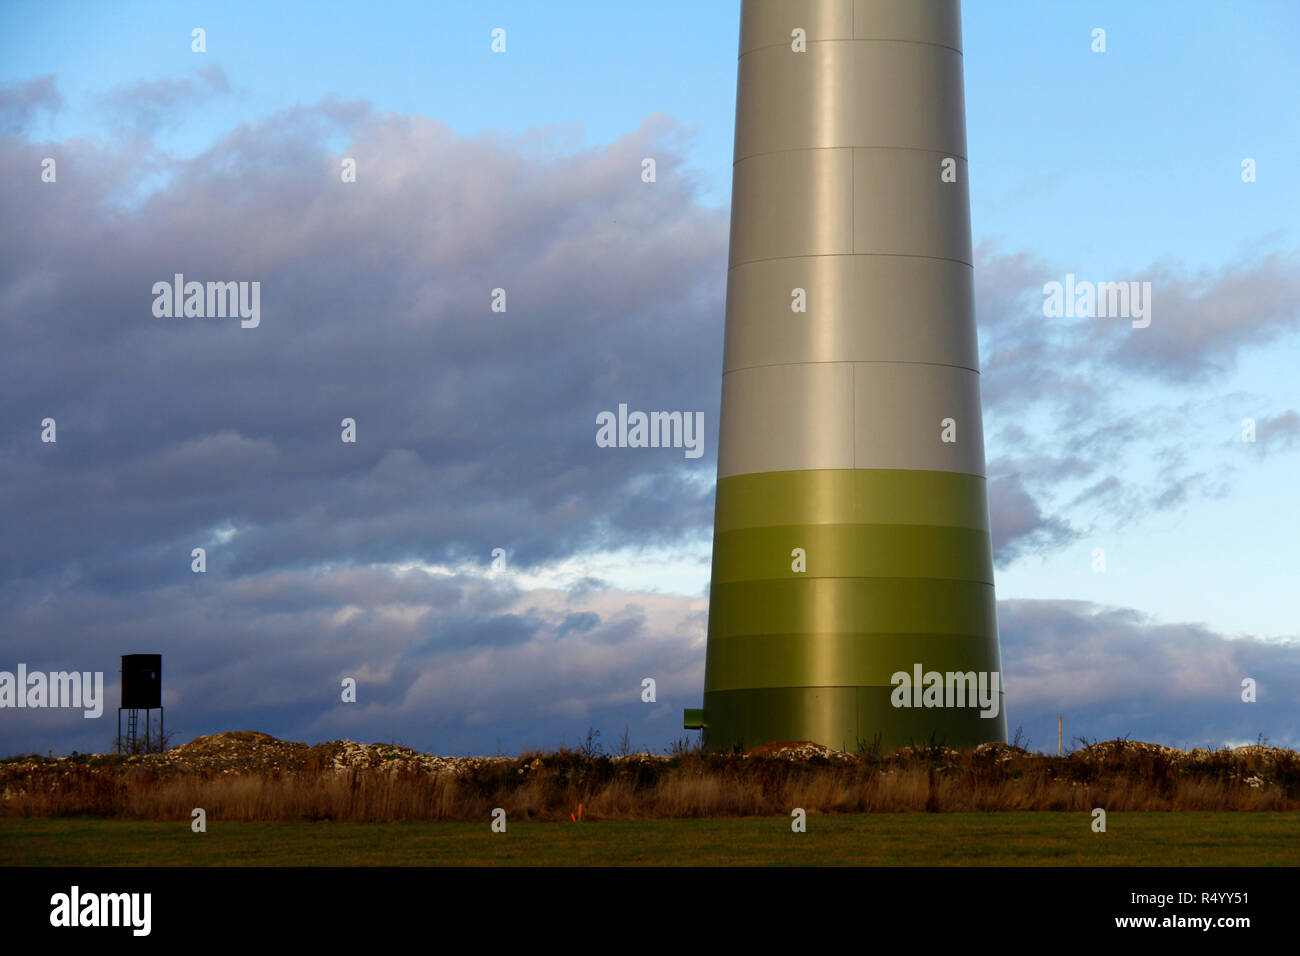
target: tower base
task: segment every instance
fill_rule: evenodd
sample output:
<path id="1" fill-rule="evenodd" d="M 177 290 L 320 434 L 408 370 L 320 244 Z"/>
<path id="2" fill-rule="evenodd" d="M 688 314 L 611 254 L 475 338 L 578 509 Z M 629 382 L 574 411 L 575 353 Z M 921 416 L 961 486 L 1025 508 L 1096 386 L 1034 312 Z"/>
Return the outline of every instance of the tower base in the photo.
<path id="1" fill-rule="evenodd" d="M 712 753 L 746 750 L 779 740 L 809 740 L 832 749 L 852 753 L 871 751 L 888 753 L 908 745 L 942 744 L 964 750 L 986 742 L 1006 742 L 1006 722 L 1001 691 L 997 696 L 997 713 L 983 718 L 978 707 L 895 707 L 890 699 L 896 688 L 889 686 L 842 687 L 781 687 L 705 692 L 702 717 L 698 710 L 688 711 L 686 725 L 703 726 L 703 749 Z"/>

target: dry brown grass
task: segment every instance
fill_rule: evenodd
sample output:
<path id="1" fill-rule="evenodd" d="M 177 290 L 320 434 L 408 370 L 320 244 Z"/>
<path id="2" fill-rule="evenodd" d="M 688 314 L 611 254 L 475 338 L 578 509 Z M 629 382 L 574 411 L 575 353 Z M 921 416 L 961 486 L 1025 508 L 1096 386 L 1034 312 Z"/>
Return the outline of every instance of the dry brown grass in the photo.
<path id="1" fill-rule="evenodd" d="M 572 750 L 510 759 L 426 762 L 394 757 L 390 747 L 377 763 L 371 751 L 351 745 L 358 764 L 345 767 L 313 748 L 274 768 L 250 759 L 243 769 L 217 769 L 178 757 L 145 763 L 136 758 L 85 757 L 57 760 L 25 758 L 0 761 L 0 817 L 85 815 L 183 821 L 199 806 L 213 819 L 245 821 L 323 821 L 484 820 L 499 806 L 514 820 L 567 820 L 581 802 L 586 820 L 782 815 L 799 806 L 812 813 L 995 811 L 1022 810 L 1086 811 L 1099 806 L 1111 811 L 1287 811 L 1300 809 L 1300 754 L 1262 747 L 1184 753 L 1137 742 L 1113 741 L 1057 758 L 993 744 L 963 754 L 946 748 L 910 748 L 888 756 L 705 755 L 687 751 L 666 759 L 639 755 L 615 758 Z M 259 741 L 241 741 L 238 746 L 257 747 Z"/>

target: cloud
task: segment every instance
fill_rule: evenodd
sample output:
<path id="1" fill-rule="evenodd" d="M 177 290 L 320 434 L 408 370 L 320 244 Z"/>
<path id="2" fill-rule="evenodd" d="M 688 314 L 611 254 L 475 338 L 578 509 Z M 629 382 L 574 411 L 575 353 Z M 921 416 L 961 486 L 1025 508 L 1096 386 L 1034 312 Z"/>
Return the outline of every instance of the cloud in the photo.
<path id="1" fill-rule="evenodd" d="M 984 242 L 977 247 L 976 294 L 982 352 L 982 398 L 991 454 L 990 479 L 1014 474 L 1017 484 L 990 485 L 990 509 L 999 564 L 1057 548 L 1076 538 L 1071 528 L 1102 524 L 1114 530 L 1156 512 L 1186 508 L 1198 499 L 1222 497 L 1229 492 L 1234 465 L 1188 452 L 1204 445 L 1204 428 L 1221 427 L 1240 407 L 1240 395 L 1205 396 L 1206 386 L 1224 378 L 1244 350 L 1261 347 L 1300 328 L 1300 252 L 1238 263 L 1213 272 L 1194 273 L 1166 263 L 1133 272 L 1130 278 L 1153 281 L 1153 319 L 1149 328 L 1134 329 L 1125 319 L 1043 317 L 1043 284 L 1062 280 L 1069 269 L 1053 266 L 1028 253 L 1003 253 L 994 243 Z M 1270 420 L 1270 448 L 1289 448 L 1295 425 L 1283 415 Z"/>
<path id="2" fill-rule="evenodd" d="M 0 753 L 49 748 L 103 749 L 111 738 L 119 653 L 162 652 L 168 724 L 184 739 L 234 728 L 254 728 L 292 739 L 393 740 L 445 753 L 508 751 L 572 742 L 593 727 L 610 739 L 627 727 L 635 743 L 658 751 L 680 736 L 681 708 L 700 705 L 708 598 L 612 589 L 580 592 L 556 588 L 521 589 L 512 577 L 468 569 L 435 572 L 374 566 L 272 573 L 235 580 L 200 576 L 133 594 L 88 588 L 78 581 L 9 584 L 0 596 L 0 619 L 6 629 L 10 671 L 20 660 L 39 670 L 100 670 L 106 672 L 107 718 L 95 722 L 69 711 L 8 711 L 0 727 Z M 1154 622 L 1136 611 L 1073 601 L 1003 600 L 998 607 L 1009 726 L 1021 728 L 1040 747 L 1053 744 L 1057 714 L 1064 714 L 1067 738 L 1123 736 L 1185 746 L 1254 740 L 1261 733 L 1281 746 L 1300 743 L 1293 730 L 1300 715 L 1300 642 L 1229 636 L 1197 624 Z M 1257 680 L 1258 702 L 1241 702 L 1242 679 Z M 357 703 L 340 700 L 344 677 L 357 680 Z M 655 679 L 657 701 L 642 702 L 642 680 Z"/>
<path id="3" fill-rule="evenodd" d="M 112 90 L 99 96 L 99 105 L 115 122 L 147 132 L 153 132 L 165 126 L 175 126 L 181 124 L 183 111 L 194 108 L 215 98 L 232 92 L 227 76 L 220 66 L 214 64 L 198 69 L 193 79 L 148 81 Z"/>
<path id="4" fill-rule="evenodd" d="M 1300 710 L 1300 639 L 1274 640 L 1219 634 L 1195 623 L 1158 623 L 1131 609 L 1103 607 L 1085 602 L 1012 600 L 998 602 L 1009 726 L 1023 725 L 1036 745 L 1054 745 L 1056 715 L 1064 715 L 1067 736 L 1100 739 L 1122 736 L 1180 746 L 1220 746 L 1229 742 L 1253 742 L 1261 732 L 1277 746 L 1297 747 L 1300 740 L 1294 729 Z M 1255 703 L 1242 702 L 1242 680 L 1255 679 L 1259 696 Z"/>
<path id="5" fill-rule="evenodd" d="M 1153 315 L 1149 328 L 1125 330 L 1122 324 L 1111 322 L 1101 327 L 1111 344 L 1106 356 L 1121 368 L 1137 370 L 1164 380 L 1187 384 L 1200 377 L 1230 372 L 1242 351 L 1264 347 L 1280 337 L 1300 329 L 1300 250 L 1265 255 L 1258 262 L 1239 262 L 1214 270 L 1189 271 L 1172 264 L 1157 265 L 1141 278 L 1152 282 Z"/>
<path id="6" fill-rule="evenodd" d="M 0 233 L 0 285 L 8 347 L 0 360 L 0 509 L 7 517 L 0 547 L 0 628 L 5 656 L 38 667 L 104 670 L 114 686 L 118 654 L 153 649 L 166 655 L 168 724 L 187 736 L 246 725 L 305 739 L 402 736 L 421 746 L 453 752 L 571 741 L 596 722 L 667 741 L 680 734 L 680 708 L 699 703 L 706 600 L 624 592 L 601 581 L 607 569 L 582 557 L 596 551 L 679 543 L 711 523 L 727 233 L 726 212 L 700 206 L 675 148 L 681 131 L 658 116 L 605 147 L 564 152 L 538 130 L 521 137 L 465 137 L 430 119 L 372 112 L 365 104 L 328 100 L 237 129 L 195 159 L 170 159 L 153 192 L 139 196 L 138 136 L 62 143 L 60 159 L 83 172 L 43 191 L 13 187 L 38 154 L 34 145 L 12 137 L 0 149 L 0 216 L 16 228 Z M 676 449 L 601 449 L 595 445 L 596 415 L 623 402 L 637 408 L 706 412 L 705 456 L 693 461 Z M 179 272 L 194 280 L 261 282 L 262 325 L 247 331 L 229 319 L 155 319 L 152 287 Z M 112 733 L 44 711 L 0 727 L 0 749 L 47 749 L 52 732 L 69 747 L 105 748 Z M 572 589 L 520 589 L 482 577 L 497 546 L 520 575 L 560 563 L 579 569 Z M 356 677 L 361 696 L 354 708 L 338 699 L 343 676 Z M 640 181 L 640 158 L 658 157 L 658 182 Z M 642 678 L 659 680 L 659 704 L 641 703 Z M 40 421 L 56 419 L 58 443 L 40 442 Z M 207 549 L 207 573 L 191 572 L 192 548 Z M 357 420 L 357 443 L 340 441 L 342 418 Z M 341 182 L 342 158 L 357 160 L 357 183 Z M 490 310 L 493 289 L 507 290 L 507 312 Z"/>
<path id="7" fill-rule="evenodd" d="M 682 707 L 697 705 L 703 682 L 703 644 L 707 598 L 620 591 L 521 590 L 510 577 L 467 570 L 448 573 L 378 566 L 327 571 L 283 571 L 234 580 L 192 574 L 189 580 L 132 594 L 88 588 L 74 580 L 7 587 L 0 604 L 0 617 L 12 639 L 5 652 L 32 669 L 105 671 L 109 719 L 118 696 L 118 655 L 124 652 L 162 652 L 168 724 L 184 738 L 248 726 L 293 739 L 386 739 L 398 727 L 408 742 L 447 753 L 490 750 L 499 738 L 512 748 L 555 745 L 582 735 L 591 720 L 611 732 L 628 724 L 645 744 L 660 747 L 678 735 Z M 47 748 L 52 733 L 68 748 L 103 749 L 111 742 L 112 726 L 68 712 L 7 712 L 0 729 L 0 753 Z M 340 689 L 345 676 L 357 680 L 357 703 L 343 703 Z M 655 678 L 659 700 L 642 702 L 642 679 Z"/>
<path id="8" fill-rule="evenodd" d="M 986 240 L 977 245 L 975 277 L 984 374 L 983 399 L 991 407 L 1022 402 L 1027 396 L 1072 412 L 1101 404 L 1106 394 L 1135 374 L 1163 384 L 1192 385 L 1230 372 L 1243 351 L 1265 347 L 1280 337 L 1300 332 L 1300 250 L 1269 253 L 1255 260 L 1234 262 L 1215 270 L 1191 270 L 1170 262 L 1131 268 L 1126 275 L 1076 275 L 1076 281 L 1151 282 L 1151 325 L 1135 329 L 1129 319 L 1096 317 L 1048 318 L 1043 313 L 1045 283 L 1064 282 L 1066 274 L 1080 270 L 1044 261 L 1024 252 L 1004 254 L 996 243 Z"/>
<path id="9" fill-rule="evenodd" d="M 86 171 L 76 185 L 0 191 L 0 216 L 17 227 L 1 237 L 0 292 L 13 331 L 0 380 L 6 462 L 0 505 L 13 519 L 0 546 L 0 567 L 6 575 L 49 575 L 70 567 L 101 586 L 139 588 L 187 574 L 191 548 L 208 546 L 210 567 L 235 576 L 335 562 L 486 560 L 492 548 L 505 547 L 515 568 L 595 548 L 673 542 L 711 521 L 727 231 L 726 213 L 701 207 L 669 148 L 677 127 L 661 116 L 603 148 L 547 155 L 536 133 L 523 139 L 462 137 L 438 122 L 331 100 L 240 128 L 194 160 L 175 162 L 164 186 L 126 209 L 110 200 L 135 185 L 113 144 L 67 143 L 64 159 Z M 689 460 L 677 449 L 601 449 L 595 445 L 596 415 L 623 402 L 634 408 L 706 412 L 705 456 Z M 178 273 L 198 281 L 260 281 L 262 325 L 246 330 L 230 319 L 155 319 L 152 286 Z M 34 146 L 10 140 L 0 159 L 6 183 L 33 164 Z M 658 183 L 640 181 L 640 157 L 659 156 Z M 37 425 L 47 416 L 57 420 L 58 444 L 41 444 Z M 357 443 L 339 441 L 344 417 L 357 420 Z M 357 183 L 340 181 L 344 155 L 358 163 Z M 507 312 L 489 308 L 496 288 L 507 292 Z M 223 527 L 236 532 L 217 548 L 211 533 Z M 343 136 L 341 153 L 322 144 Z"/>
<path id="10" fill-rule="evenodd" d="M 1062 520 L 1044 515 L 1037 502 L 1026 492 L 1019 474 L 1009 473 L 990 479 L 988 487 L 992 534 L 992 544 L 995 563 L 1001 569 L 1027 551 L 1061 547 L 1078 537 L 1078 533 Z"/>
<path id="11" fill-rule="evenodd" d="M 1294 449 L 1300 439 L 1300 414 L 1293 410 L 1288 410 L 1277 415 L 1260 419 L 1256 425 L 1256 444 L 1263 454 L 1274 451 Z"/>
<path id="12" fill-rule="evenodd" d="M 0 87 L 0 135 L 13 136 L 25 132 L 30 126 L 35 116 L 42 112 L 55 112 L 63 106 L 63 100 L 57 89 L 55 78 L 50 74 L 18 86 Z"/>

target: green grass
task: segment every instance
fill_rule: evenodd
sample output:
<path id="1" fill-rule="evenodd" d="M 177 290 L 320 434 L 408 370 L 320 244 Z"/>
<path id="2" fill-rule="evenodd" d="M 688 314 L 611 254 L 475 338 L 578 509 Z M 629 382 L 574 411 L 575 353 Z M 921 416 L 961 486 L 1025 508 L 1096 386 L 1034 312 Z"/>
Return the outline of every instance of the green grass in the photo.
<path id="1" fill-rule="evenodd" d="M 505 834 L 492 833 L 488 823 L 209 823 L 207 834 L 192 834 L 189 823 L 73 818 L 0 819 L 0 865 L 706 865 L 1297 865 L 1300 815 L 1289 813 L 1111 813 L 1107 833 L 1093 833 L 1089 813 L 1009 812 L 1004 813 L 888 814 L 809 816 L 805 833 L 791 833 L 790 821 L 780 817 L 563 823 L 510 823 Z"/>

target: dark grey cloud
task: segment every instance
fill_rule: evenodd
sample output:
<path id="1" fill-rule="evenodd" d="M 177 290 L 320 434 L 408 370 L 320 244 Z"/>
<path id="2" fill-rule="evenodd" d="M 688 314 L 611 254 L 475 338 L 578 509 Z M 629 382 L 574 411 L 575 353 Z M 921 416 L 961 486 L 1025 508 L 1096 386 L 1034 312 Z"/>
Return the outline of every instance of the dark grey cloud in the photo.
<path id="1" fill-rule="evenodd" d="M 1038 503 L 1025 489 L 1020 476 L 1014 472 L 992 477 L 988 485 L 989 507 L 992 518 L 992 542 L 995 564 L 1000 568 L 1006 566 L 1027 551 L 1039 551 L 1062 546 L 1078 537 L 1078 533 L 1066 521 L 1044 514 Z"/>
<path id="2" fill-rule="evenodd" d="M 18 227 L 1 237 L 0 298 L 12 306 L 14 332 L 3 362 L 5 475 L 0 506 L 15 518 L 0 548 L 0 567 L 6 575 L 79 574 L 103 587 L 136 588 L 185 579 L 192 547 L 208 548 L 210 571 L 234 577 L 328 562 L 482 559 L 498 546 L 524 566 L 587 548 L 673 541 L 710 521 L 714 458 L 727 226 L 724 212 L 700 207 L 663 142 L 677 131 L 661 116 L 603 149 L 535 160 L 500 138 L 468 139 L 429 119 L 372 114 L 362 105 L 328 101 L 237 130 L 195 160 L 176 164 L 166 185 L 125 210 L 110 199 L 133 187 L 111 146 L 64 144 L 70 160 L 90 178 L 39 190 L 11 187 L 0 194 L 0 215 Z M 687 460 L 680 449 L 602 449 L 595 446 L 596 414 L 624 402 L 632 408 L 705 411 L 705 456 Z M 151 288 L 179 271 L 191 279 L 260 281 L 262 325 L 242 330 L 236 320 L 153 318 Z M 32 161 L 33 146 L 12 139 L 0 159 L 8 183 Z M 47 415 L 58 422 L 58 444 L 41 445 L 38 425 Z M 640 158 L 658 156 L 658 183 L 640 181 Z M 358 182 L 339 181 L 344 156 L 358 161 Z M 356 445 L 338 440 L 345 416 L 357 421 Z M 494 288 L 507 290 L 507 313 L 489 310 Z M 321 145 L 336 133 L 348 138 L 342 154 Z"/>
<path id="3" fill-rule="evenodd" d="M 611 733 L 629 725 L 644 744 L 660 748 L 680 734 L 681 708 L 697 705 L 702 679 L 706 598 L 602 590 L 579 594 L 555 588 L 522 589 L 511 576 L 465 570 L 454 574 L 376 567 L 282 571 L 231 580 L 195 575 L 181 584 L 132 593 L 89 588 L 81 581 L 9 583 L 0 595 L 0 615 L 8 636 L 1 668 L 12 672 L 20 660 L 35 670 L 105 671 L 108 697 L 106 717 L 87 721 L 79 711 L 5 711 L 0 724 L 0 754 L 49 747 L 104 749 L 112 738 L 118 693 L 118 654 L 162 652 L 168 724 L 184 738 L 240 727 L 252 727 L 292 739 L 388 739 L 399 727 L 406 742 L 448 753 L 491 751 L 498 742 L 511 749 L 574 742 L 592 725 Z M 343 678 L 357 680 L 357 703 L 342 702 Z M 642 702 L 642 680 L 656 680 L 658 701 Z"/>
<path id="4" fill-rule="evenodd" d="M 1006 682 L 1008 727 L 1023 726 L 1036 747 L 1055 748 L 1056 716 L 1063 715 L 1066 736 L 1102 739 L 1124 736 L 1178 746 L 1214 746 L 1252 742 L 1262 733 L 1275 745 L 1294 747 L 1300 743 L 1296 729 L 1300 708 L 1300 639 L 1277 640 L 1219 634 L 1198 623 L 1158 623 L 1131 609 L 1101 607 L 1086 602 L 1011 600 L 999 602 L 999 622 Z M 1242 702 L 1243 679 L 1256 680 L 1257 702 Z"/>
<path id="5" fill-rule="evenodd" d="M 69 711 L 6 711 L 0 725 L 0 752 L 104 748 L 112 737 L 118 653 L 163 652 L 167 722 L 182 739 L 247 726 L 292 739 L 394 740 L 444 753 L 488 752 L 573 743 L 594 727 L 609 741 L 627 726 L 635 744 L 658 750 L 680 735 L 681 708 L 700 703 L 707 599 L 609 589 L 584 595 L 553 588 L 522 589 L 509 577 L 466 571 L 449 575 L 375 567 L 281 572 L 233 581 L 200 579 L 139 594 L 98 591 L 75 581 L 7 586 L 0 601 L 11 656 L 0 668 L 103 670 L 108 678 L 108 711 L 98 722 Z M 1300 745 L 1300 642 L 1224 635 L 1198 624 L 1153 622 L 1135 610 L 1072 601 L 1010 600 L 998 606 L 1009 725 L 1022 728 L 1038 747 L 1054 746 L 1056 716 L 1064 714 L 1067 737 L 1129 737 L 1183 746 L 1214 746 L 1255 740 L 1259 733 L 1284 746 Z M 357 680 L 357 703 L 340 700 L 344 677 Z M 1257 703 L 1240 700 L 1244 678 L 1257 681 Z M 655 679 L 657 701 L 642 702 L 642 679 Z"/>
<path id="6" fill-rule="evenodd" d="M 37 667 L 115 671 L 120 653 L 164 653 L 169 724 L 187 736 L 248 725 L 303 739 L 405 736 L 409 742 L 450 752 L 491 749 L 501 735 L 516 746 L 570 743 L 604 715 L 667 742 L 680 732 L 680 708 L 699 702 L 705 601 L 617 592 L 592 565 L 569 591 L 530 592 L 462 570 L 488 567 L 495 547 L 521 572 L 596 549 L 678 542 L 711 522 L 727 232 L 726 212 L 702 207 L 680 162 L 680 131 L 660 116 L 604 148 L 569 153 L 548 146 L 545 133 L 467 138 L 430 119 L 375 114 L 364 104 L 327 100 L 234 131 L 196 159 L 139 164 L 140 132 L 112 142 L 63 142 L 58 184 L 28 185 L 37 147 L 11 136 L 0 147 L 0 219 L 0 297 L 8 325 L 0 373 L 0 512 L 0 630 L 5 657 Z M 680 449 L 598 449 L 595 416 L 622 403 L 636 408 L 705 412 L 705 456 L 687 460 Z M 191 279 L 260 281 L 260 327 L 242 330 L 235 319 L 155 319 L 152 286 L 179 271 Z M 45 749 L 53 727 L 66 747 L 104 748 L 112 728 L 61 713 L 5 714 L 0 749 Z M 392 570 L 406 564 L 462 567 L 455 576 Z M 662 681 L 658 705 L 641 703 L 641 679 Z M 358 680 L 359 703 L 341 703 L 342 677 Z M 640 181 L 644 155 L 658 158 L 658 182 Z M 58 443 L 39 442 L 43 418 L 57 419 Z M 207 574 L 191 572 L 191 548 L 207 549 Z M 357 444 L 340 442 L 342 418 L 357 420 Z M 357 183 L 340 181 L 342 158 L 357 160 Z M 490 311 L 492 289 L 506 289 L 508 312 Z M 147 194 L 139 178 L 162 171 Z"/>
<path id="7" fill-rule="evenodd" d="M 42 112 L 56 112 L 64 104 L 53 75 L 47 75 L 17 86 L 0 87 L 0 135 L 13 136 L 20 134 L 29 128 L 35 116 Z"/>
<path id="8" fill-rule="evenodd" d="M 565 634 L 572 632 L 587 632 L 601 622 L 599 616 L 589 612 L 567 613 L 560 627 L 560 633 Z"/>

